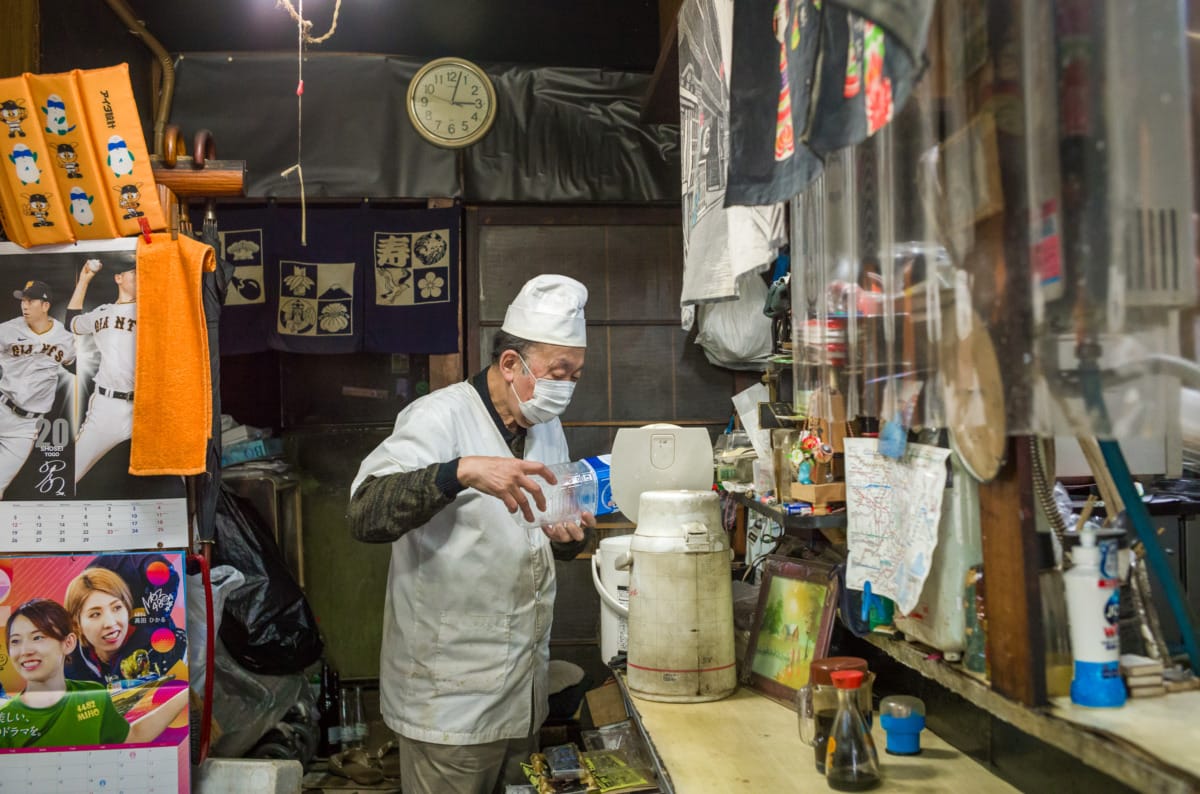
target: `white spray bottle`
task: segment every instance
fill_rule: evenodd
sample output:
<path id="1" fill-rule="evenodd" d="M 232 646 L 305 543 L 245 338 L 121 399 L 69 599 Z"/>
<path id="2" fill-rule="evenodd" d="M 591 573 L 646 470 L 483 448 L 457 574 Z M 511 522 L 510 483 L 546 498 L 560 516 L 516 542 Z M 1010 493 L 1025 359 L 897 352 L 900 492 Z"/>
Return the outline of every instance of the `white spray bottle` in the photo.
<path id="1" fill-rule="evenodd" d="M 1076 704 L 1089 707 L 1117 707 L 1125 705 L 1126 693 L 1119 669 L 1119 590 L 1118 563 L 1115 544 L 1098 547 L 1095 528 L 1085 527 L 1080 531 L 1080 543 L 1072 552 L 1073 566 L 1063 574 L 1069 616 L 1071 641 L 1074 660 L 1074 672 L 1071 688 L 1071 699 Z"/>

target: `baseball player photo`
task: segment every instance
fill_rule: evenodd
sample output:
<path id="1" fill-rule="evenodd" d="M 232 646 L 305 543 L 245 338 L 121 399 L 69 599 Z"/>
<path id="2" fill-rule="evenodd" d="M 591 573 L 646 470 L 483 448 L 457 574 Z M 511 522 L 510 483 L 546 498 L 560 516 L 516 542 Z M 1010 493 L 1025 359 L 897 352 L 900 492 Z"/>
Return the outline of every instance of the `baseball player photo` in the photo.
<path id="1" fill-rule="evenodd" d="M 20 316 L 0 324 L 0 499 L 24 465 L 39 435 L 40 422 L 54 406 L 61 378 L 65 377 L 75 361 L 75 338 L 61 323 L 49 315 L 53 300 L 50 288 L 44 281 L 31 280 L 12 294 L 20 303 Z M 64 468 L 65 462 L 47 461 L 46 466 Z M 58 477 L 48 476 L 52 484 Z"/>
<path id="2" fill-rule="evenodd" d="M 75 440 L 74 480 L 77 484 L 101 457 L 118 445 L 132 437 L 137 312 L 136 307 L 136 260 L 130 253 L 122 256 L 110 257 L 107 265 L 96 259 L 88 259 L 80 272 L 75 289 L 67 305 L 67 325 L 83 345 L 83 337 L 90 337 L 99 353 L 99 363 L 94 378 L 94 388 L 87 404 L 86 414 Z M 98 305 L 89 311 L 83 311 L 88 289 L 92 282 L 102 271 L 111 275 L 116 287 L 116 301 Z"/>

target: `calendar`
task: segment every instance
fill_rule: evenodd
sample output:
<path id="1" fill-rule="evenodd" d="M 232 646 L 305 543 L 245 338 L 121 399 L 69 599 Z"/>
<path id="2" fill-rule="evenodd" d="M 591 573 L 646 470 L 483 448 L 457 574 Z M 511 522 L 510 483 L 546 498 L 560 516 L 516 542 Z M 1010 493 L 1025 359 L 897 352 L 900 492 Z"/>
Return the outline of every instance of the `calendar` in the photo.
<path id="1" fill-rule="evenodd" d="M 0 623 L 4 628 L 4 645 L 0 647 L 0 792 L 144 794 L 190 791 L 187 640 L 181 551 L 189 543 L 185 481 L 177 476 L 140 477 L 129 474 L 137 368 L 138 307 L 136 237 L 24 249 L 0 242 Z"/>
<path id="2" fill-rule="evenodd" d="M 175 747 L 152 747 L 131 749 L 85 750 L 70 752 L 27 752 L 0 756 L 0 794 L 28 794 L 32 792 L 55 792 L 59 794 L 160 794 L 174 791 L 187 792 L 190 759 L 187 745 Z"/>
<path id="3" fill-rule="evenodd" d="M 107 500 L 113 498 L 146 498 L 183 495 L 182 479 L 175 477 L 136 477 L 128 473 L 137 377 L 138 297 L 135 239 L 83 241 L 73 245 L 21 249 L 9 243 L 0 243 L 0 501 Z"/>
<path id="4" fill-rule="evenodd" d="M 112 794 L 116 792 L 189 792 L 190 758 L 188 703 L 189 679 L 184 594 L 184 557 L 180 551 L 65 556 L 16 556 L 0 558 L 0 618 L 6 630 L 0 659 L 0 791 Z"/>
<path id="5" fill-rule="evenodd" d="M 185 499 L 117 500 L 103 502 L 0 502 L 0 553 L 27 552 L 87 552 L 147 549 L 179 548 L 188 546 L 186 507 Z"/>

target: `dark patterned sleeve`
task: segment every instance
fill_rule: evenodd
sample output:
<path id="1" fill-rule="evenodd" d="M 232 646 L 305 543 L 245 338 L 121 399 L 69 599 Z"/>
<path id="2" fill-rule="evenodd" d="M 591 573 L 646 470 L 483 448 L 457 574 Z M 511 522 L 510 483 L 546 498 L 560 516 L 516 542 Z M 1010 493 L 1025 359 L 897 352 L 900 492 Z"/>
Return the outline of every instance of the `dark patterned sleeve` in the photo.
<path id="1" fill-rule="evenodd" d="M 421 469 L 368 478 L 358 488 L 351 499 L 348 516 L 352 536 L 357 540 L 369 543 L 392 543 L 409 531 L 425 524 L 435 515 L 454 500 L 454 496 L 445 494 L 438 484 L 438 473 L 443 464 L 435 463 Z"/>
<path id="2" fill-rule="evenodd" d="M 584 537 L 578 541 L 565 541 L 563 542 L 551 541 L 552 552 L 555 559 L 562 561 L 569 561 L 574 559 L 590 545 L 596 530 L 589 527 L 584 527 Z"/>

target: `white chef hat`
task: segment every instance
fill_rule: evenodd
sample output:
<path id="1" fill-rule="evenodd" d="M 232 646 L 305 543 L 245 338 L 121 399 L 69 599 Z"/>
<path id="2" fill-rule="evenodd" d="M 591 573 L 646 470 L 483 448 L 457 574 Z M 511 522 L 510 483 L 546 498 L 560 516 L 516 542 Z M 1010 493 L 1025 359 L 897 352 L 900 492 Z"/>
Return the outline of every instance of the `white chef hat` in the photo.
<path id="1" fill-rule="evenodd" d="M 502 328 L 504 332 L 526 340 L 569 347 L 586 347 L 586 327 L 584 309 L 588 295 L 586 287 L 577 280 L 561 275 L 547 274 L 537 276 L 527 281 L 507 309 Z"/>

